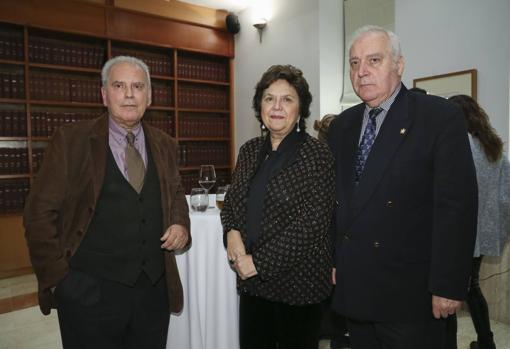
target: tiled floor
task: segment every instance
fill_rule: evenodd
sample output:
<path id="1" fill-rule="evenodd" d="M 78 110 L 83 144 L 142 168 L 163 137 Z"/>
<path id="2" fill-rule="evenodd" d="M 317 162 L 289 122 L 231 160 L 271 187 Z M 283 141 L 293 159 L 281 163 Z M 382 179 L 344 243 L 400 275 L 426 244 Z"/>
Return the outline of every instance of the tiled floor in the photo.
<path id="1" fill-rule="evenodd" d="M 458 349 L 469 349 L 470 342 L 476 339 L 476 335 L 469 313 L 463 311 L 458 314 L 458 322 L 457 345 Z M 496 321 L 491 321 L 491 327 L 493 331 L 497 349 L 510 349 L 510 326 Z M 319 349 L 330 349 L 329 345 L 329 341 L 324 340 L 319 343 Z"/>
<path id="2" fill-rule="evenodd" d="M 26 308 L 29 302 L 22 302 L 12 301 L 13 297 L 23 298 L 23 295 L 33 295 L 36 290 L 36 282 L 33 274 L 16 278 L 0 280 L 0 349 L 57 349 L 62 348 L 58 326 L 58 321 L 55 310 L 48 316 L 42 316 L 37 305 Z M 468 313 L 460 312 L 458 319 L 458 349 L 469 349 L 469 343 L 476 338 L 472 323 Z M 510 326 L 505 324 L 493 321 L 492 326 L 496 343 L 498 349 L 510 349 Z M 319 349 L 329 349 L 329 341 L 324 340 L 319 343 Z M 5 311 L 6 304 L 21 310 Z M 1 310 L 4 303 L 4 311 Z"/>

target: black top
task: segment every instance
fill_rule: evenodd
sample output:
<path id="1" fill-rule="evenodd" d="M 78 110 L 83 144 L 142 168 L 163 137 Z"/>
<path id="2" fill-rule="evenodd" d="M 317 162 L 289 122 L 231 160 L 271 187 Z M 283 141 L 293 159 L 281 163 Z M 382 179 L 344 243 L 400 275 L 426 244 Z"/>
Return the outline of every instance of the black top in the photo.
<path id="1" fill-rule="evenodd" d="M 246 227 L 247 235 L 247 247 L 250 248 L 254 242 L 256 242 L 259 236 L 263 205 L 266 194 L 266 187 L 270 178 L 275 175 L 287 164 L 294 160 L 298 149 L 298 144 L 303 141 L 305 132 L 297 132 L 293 130 L 282 140 L 277 149 L 273 151 L 269 134 L 266 138 L 258 157 L 258 168 L 251 180 L 249 189 L 247 205 L 247 223 Z"/>

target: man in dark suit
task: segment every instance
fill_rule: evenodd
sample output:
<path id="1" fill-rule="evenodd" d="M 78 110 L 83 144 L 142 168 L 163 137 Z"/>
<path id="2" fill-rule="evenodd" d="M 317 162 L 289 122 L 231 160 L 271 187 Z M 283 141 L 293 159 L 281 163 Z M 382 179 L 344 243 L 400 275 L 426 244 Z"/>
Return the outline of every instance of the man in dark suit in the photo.
<path id="1" fill-rule="evenodd" d="M 368 26 L 360 29 L 355 36 L 349 52 L 350 72 L 353 89 L 364 102 L 345 111 L 331 123 L 328 142 L 336 159 L 336 192 L 337 204 L 334 221 L 337 236 L 333 280 L 336 284 L 332 308 L 348 318 L 348 325 L 353 349 L 396 349 L 443 348 L 445 329 L 444 318 L 455 313 L 466 295 L 476 227 L 477 195 L 475 172 L 462 113 L 443 98 L 409 92 L 401 82 L 404 63 L 397 36 L 381 27 Z"/>
<path id="2" fill-rule="evenodd" d="M 151 88 L 149 71 L 145 63 L 135 58 L 122 56 L 109 60 L 103 68 L 101 94 L 108 113 L 99 118 L 63 126 L 54 135 L 45 154 L 44 162 L 33 185 L 25 208 L 24 221 L 26 236 L 32 263 L 39 285 L 39 304 L 43 313 L 48 315 L 52 306 L 57 308 L 63 344 L 65 348 L 165 348 L 170 312 L 182 310 L 183 294 L 173 250 L 183 248 L 190 242 L 188 208 L 180 181 L 176 158 L 176 142 L 167 134 L 140 121 L 151 102 Z"/>

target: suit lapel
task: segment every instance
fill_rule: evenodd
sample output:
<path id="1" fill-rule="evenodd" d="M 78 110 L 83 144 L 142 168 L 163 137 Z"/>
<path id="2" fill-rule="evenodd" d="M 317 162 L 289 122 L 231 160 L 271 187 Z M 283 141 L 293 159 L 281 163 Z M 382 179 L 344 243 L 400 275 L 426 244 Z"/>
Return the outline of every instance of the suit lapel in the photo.
<path id="1" fill-rule="evenodd" d="M 386 173 L 398 148 L 403 142 L 409 133 L 412 126 L 413 119 L 409 111 L 407 90 L 402 85 L 402 89 L 390 109 L 378 134 L 365 165 L 364 171 L 359 183 L 355 190 L 355 201 L 353 202 L 354 214 L 356 216 L 367 202 L 377 187 L 380 181 Z"/>
<path id="2" fill-rule="evenodd" d="M 341 130 L 340 143 L 339 160 L 337 160 L 337 173 L 340 174 L 340 184 L 338 194 L 338 199 L 340 202 L 344 201 L 351 202 L 353 193 L 353 186 L 355 174 L 355 163 L 362 123 L 363 113 L 365 107 L 364 103 L 354 107 L 353 114 L 345 122 Z"/>
<path id="3" fill-rule="evenodd" d="M 94 202 L 97 202 L 103 183 L 105 173 L 107 158 L 107 153 L 109 148 L 108 141 L 108 115 L 104 114 L 96 123 L 93 127 L 90 139 L 90 159 L 88 160 L 90 163 L 88 167 L 90 172 L 89 173 L 92 180 L 94 193 Z"/>
<path id="4" fill-rule="evenodd" d="M 152 157 L 160 182 L 166 179 L 165 172 L 163 166 L 164 162 L 162 150 L 162 146 L 159 141 L 159 138 L 154 134 L 153 134 L 151 129 L 146 127 L 142 120 L 143 131 L 144 129 L 145 140 L 146 146 L 150 147 L 150 150 Z"/>

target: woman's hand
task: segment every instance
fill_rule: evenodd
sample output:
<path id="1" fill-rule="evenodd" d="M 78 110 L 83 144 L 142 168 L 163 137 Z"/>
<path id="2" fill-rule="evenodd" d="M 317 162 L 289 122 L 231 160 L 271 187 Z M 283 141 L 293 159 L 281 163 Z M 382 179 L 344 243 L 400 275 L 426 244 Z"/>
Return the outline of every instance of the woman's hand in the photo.
<path id="1" fill-rule="evenodd" d="M 241 237 L 241 233 L 237 230 L 230 230 L 227 234 L 227 256 L 230 263 L 234 262 L 241 256 L 246 255 L 245 247 Z"/>
<path id="2" fill-rule="evenodd" d="M 258 273 L 253 262 L 253 260 L 252 255 L 242 255 L 244 256 L 239 256 L 235 261 L 233 265 L 234 268 L 241 279 L 244 280 L 254 276 L 258 274 Z"/>

